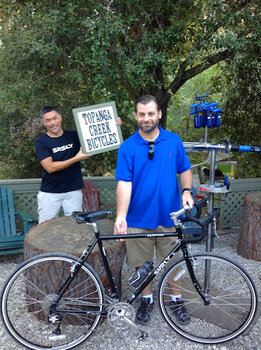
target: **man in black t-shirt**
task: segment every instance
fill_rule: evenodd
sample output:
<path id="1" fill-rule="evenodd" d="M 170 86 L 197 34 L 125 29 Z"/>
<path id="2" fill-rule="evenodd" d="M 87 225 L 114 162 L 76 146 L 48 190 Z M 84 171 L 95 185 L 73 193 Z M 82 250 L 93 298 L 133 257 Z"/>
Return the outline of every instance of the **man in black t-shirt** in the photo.
<path id="1" fill-rule="evenodd" d="M 58 216 L 59 212 L 62 206 L 65 215 L 70 215 L 74 211 L 82 211 L 82 192 L 83 182 L 80 165 L 80 161 L 87 159 L 89 155 L 84 154 L 81 149 L 79 139 L 76 131 L 67 131 L 62 129 L 62 115 L 55 107 L 49 106 L 45 106 L 41 113 L 43 119 L 43 123 L 47 130 L 47 133 L 39 137 L 35 142 L 35 148 L 38 159 L 42 166 L 42 181 L 38 197 L 38 207 L 39 223 L 46 221 Z"/>

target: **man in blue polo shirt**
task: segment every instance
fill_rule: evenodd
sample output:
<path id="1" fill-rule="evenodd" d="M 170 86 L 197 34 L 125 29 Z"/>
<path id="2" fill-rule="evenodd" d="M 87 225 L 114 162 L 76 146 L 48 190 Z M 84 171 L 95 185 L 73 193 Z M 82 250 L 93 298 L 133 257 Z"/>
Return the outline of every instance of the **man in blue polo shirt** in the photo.
<path id="1" fill-rule="evenodd" d="M 114 234 L 122 234 L 138 232 L 161 232 L 173 231 L 173 223 L 169 214 L 180 209 L 180 199 L 176 175 L 179 174 L 182 188 L 182 205 L 188 204 L 192 208 L 194 202 L 191 195 L 192 183 L 192 173 L 190 169 L 190 163 L 184 149 L 180 137 L 159 127 L 159 122 L 162 116 L 158 100 L 150 95 L 144 95 L 135 102 L 135 116 L 139 129 L 122 144 L 118 152 L 118 159 L 116 171 L 117 187 L 117 213 Z M 137 268 L 143 266 L 145 262 L 153 260 L 154 247 L 156 247 L 158 261 L 163 260 L 170 250 L 170 245 L 173 241 L 172 237 L 160 238 L 132 239 L 126 240 L 127 260 L 128 265 Z M 146 324 L 149 320 L 153 305 L 152 285 L 150 284 L 144 290 L 142 294 L 141 303 L 136 315 L 137 323 Z M 180 322 L 184 324 L 188 323 L 190 318 L 184 306 L 180 292 L 171 295 L 171 301 L 175 315 Z"/>

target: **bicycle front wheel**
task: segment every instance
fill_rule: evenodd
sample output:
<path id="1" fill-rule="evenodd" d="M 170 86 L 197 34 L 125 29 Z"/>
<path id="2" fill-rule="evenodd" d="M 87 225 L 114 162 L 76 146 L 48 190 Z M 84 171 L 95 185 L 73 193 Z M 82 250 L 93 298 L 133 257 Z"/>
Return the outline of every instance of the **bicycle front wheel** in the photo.
<path id="1" fill-rule="evenodd" d="M 204 294 L 209 301 L 209 305 L 205 304 L 193 284 L 184 258 L 180 259 L 165 272 L 159 284 L 159 291 L 158 296 L 161 313 L 168 324 L 172 329 L 182 336 L 192 341 L 205 344 L 211 344 L 220 343 L 231 340 L 241 334 L 248 328 L 256 314 L 257 308 L 257 294 L 256 289 L 249 275 L 237 264 L 225 258 L 210 254 L 204 255 L 196 255 L 190 258 L 196 278 L 200 285 Z M 190 321 L 186 325 L 179 322 L 177 316 L 177 309 L 171 301 L 171 294 L 176 295 L 181 294 L 186 308 L 190 316 Z"/>
<path id="2" fill-rule="evenodd" d="M 10 276 L 3 289 L 1 300 L 1 312 L 4 325 L 10 334 L 16 341 L 33 350 L 48 349 L 64 350 L 77 346 L 89 337 L 100 321 L 104 300 L 104 293 L 100 279 L 93 269 L 87 264 L 83 265 L 76 276 L 66 290 L 55 309 L 51 307 L 57 299 L 57 293 L 61 287 L 70 275 L 72 268 L 77 261 L 75 257 L 62 254 L 44 254 L 26 261 Z"/>

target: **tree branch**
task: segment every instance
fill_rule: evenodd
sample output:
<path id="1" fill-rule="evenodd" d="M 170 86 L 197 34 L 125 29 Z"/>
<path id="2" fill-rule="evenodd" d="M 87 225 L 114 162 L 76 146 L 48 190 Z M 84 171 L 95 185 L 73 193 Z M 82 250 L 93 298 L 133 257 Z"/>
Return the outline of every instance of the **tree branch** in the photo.
<path id="1" fill-rule="evenodd" d="M 180 66 L 178 71 L 174 79 L 167 89 L 162 93 L 160 101 L 161 103 L 163 113 L 161 121 L 161 125 L 164 127 L 166 126 L 167 106 L 169 102 L 172 97 L 186 81 L 199 74 L 215 64 L 224 60 L 234 55 L 228 50 L 224 50 L 214 55 L 209 56 L 205 59 L 203 63 L 186 70 L 189 64 L 189 55 L 187 58 Z"/>
<path id="2" fill-rule="evenodd" d="M 188 70 L 185 71 L 184 78 L 187 80 L 195 76 L 196 75 L 201 73 L 210 67 L 233 56 L 235 54 L 233 54 L 227 49 L 223 51 L 216 54 L 217 55 L 210 56 L 207 58 L 206 58 L 205 62 Z"/>
<path id="3" fill-rule="evenodd" d="M 119 117 L 128 124 L 132 126 L 134 130 L 135 131 L 136 131 L 138 127 L 137 128 L 137 123 L 128 117 L 126 116 L 120 115 Z"/>
<path id="4" fill-rule="evenodd" d="M 210 56 L 207 57 L 203 63 L 186 70 L 186 68 L 188 65 L 188 59 L 186 60 L 182 63 L 176 76 L 172 82 L 167 90 L 167 94 L 168 94 L 170 98 L 172 97 L 186 81 L 203 72 L 204 71 L 217 63 L 229 58 L 233 55 L 229 50 L 224 50 L 214 55 Z"/>

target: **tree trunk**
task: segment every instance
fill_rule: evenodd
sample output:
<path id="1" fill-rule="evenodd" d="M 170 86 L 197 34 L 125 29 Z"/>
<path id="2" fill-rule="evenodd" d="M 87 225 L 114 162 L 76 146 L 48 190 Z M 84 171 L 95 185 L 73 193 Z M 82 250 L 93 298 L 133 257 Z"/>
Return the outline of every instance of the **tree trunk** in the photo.
<path id="1" fill-rule="evenodd" d="M 246 258 L 254 260 L 261 261 L 261 192 L 253 192 L 245 197 L 242 217 L 242 222 L 241 226 L 240 231 L 237 250 L 239 254 Z"/>

